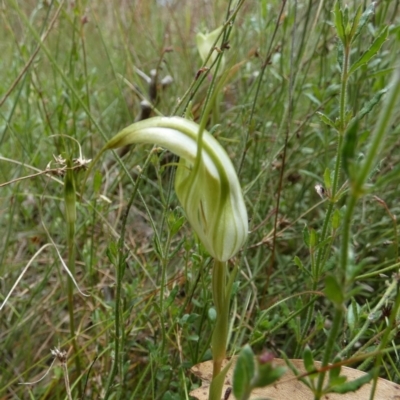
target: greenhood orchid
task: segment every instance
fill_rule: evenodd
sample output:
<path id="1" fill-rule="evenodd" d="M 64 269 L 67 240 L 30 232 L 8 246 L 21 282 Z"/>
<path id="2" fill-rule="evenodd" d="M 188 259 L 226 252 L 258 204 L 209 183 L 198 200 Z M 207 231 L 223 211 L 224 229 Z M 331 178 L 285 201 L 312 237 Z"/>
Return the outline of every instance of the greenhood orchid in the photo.
<path id="1" fill-rule="evenodd" d="M 219 143 L 206 129 L 201 134 L 199 125 L 192 121 L 179 117 L 155 117 L 129 125 L 108 142 L 101 152 L 130 144 L 148 143 L 164 147 L 180 157 L 175 179 L 175 190 L 188 220 L 207 251 L 216 259 L 220 261 L 226 261 L 234 256 L 245 242 L 248 232 L 248 218 L 241 189 L 236 172 L 228 155 Z"/>
<path id="2" fill-rule="evenodd" d="M 196 42 L 198 51 L 203 62 L 205 62 L 212 47 L 213 46 L 221 47 L 222 43 L 222 39 L 221 32 L 224 26 L 220 26 L 212 32 L 205 34 L 199 32 L 196 36 Z M 207 62 L 206 66 L 211 67 L 218 55 L 217 50 L 214 50 Z M 223 55 L 221 62 L 221 66 L 219 70 L 220 72 L 224 71 L 225 63 L 225 58 Z M 220 37 L 216 45 L 215 44 L 219 35 Z"/>

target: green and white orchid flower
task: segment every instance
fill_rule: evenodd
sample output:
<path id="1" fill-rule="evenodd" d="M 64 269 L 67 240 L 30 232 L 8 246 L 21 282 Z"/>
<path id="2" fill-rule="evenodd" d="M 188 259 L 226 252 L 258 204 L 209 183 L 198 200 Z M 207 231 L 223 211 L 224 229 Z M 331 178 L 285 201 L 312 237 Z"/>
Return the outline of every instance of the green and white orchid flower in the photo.
<path id="1" fill-rule="evenodd" d="M 206 34 L 201 33 L 197 33 L 196 38 L 196 43 L 198 51 L 203 62 L 205 61 L 212 47 L 215 46 L 215 43 L 223 28 L 222 25 L 213 31 Z M 209 67 L 212 65 L 218 55 L 217 50 L 214 50 L 207 62 L 206 66 Z M 223 56 L 221 61 L 221 65 L 219 70 L 221 74 L 224 70 L 225 64 L 225 57 Z M 216 45 L 216 46 L 221 47 L 222 43 L 222 34 Z"/>
<path id="2" fill-rule="evenodd" d="M 175 189 L 179 200 L 191 225 L 202 243 L 211 256 L 220 261 L 226 261 L 234 256 L 245 242 L 248 232 L 248 218 L 241 189 L 237 175 L 231 161 L 226 152 L 215 138 L 205 130 L 201 133 L 199 125 L 192 121 L 179 117 L 155 117 L 132 124 L 124 129 L 108 142 L 101 152 L 131 144 L 148 143 L 164 147 L 180 157 L 175 179 Z"/>

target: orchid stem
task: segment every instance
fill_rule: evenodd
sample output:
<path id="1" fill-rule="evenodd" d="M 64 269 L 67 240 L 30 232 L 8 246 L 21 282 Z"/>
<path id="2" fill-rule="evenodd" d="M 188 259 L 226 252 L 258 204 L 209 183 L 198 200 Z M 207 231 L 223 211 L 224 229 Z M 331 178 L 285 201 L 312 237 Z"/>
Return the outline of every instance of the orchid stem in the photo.
<path id="1" fill-rule="evenodd" d="M 213 268 L 212 281 L 212 289 L 214 302 L 217 314 L 215 327 L 212 338 L 213 370 L 213 377 L 217 376 L 221 370 L 222 363 L 226 356 L 226 351 L 229 326 L 229 307 L 230 293 L 226 293 L 226 273 L 227 263 L 215 260 Z"/>

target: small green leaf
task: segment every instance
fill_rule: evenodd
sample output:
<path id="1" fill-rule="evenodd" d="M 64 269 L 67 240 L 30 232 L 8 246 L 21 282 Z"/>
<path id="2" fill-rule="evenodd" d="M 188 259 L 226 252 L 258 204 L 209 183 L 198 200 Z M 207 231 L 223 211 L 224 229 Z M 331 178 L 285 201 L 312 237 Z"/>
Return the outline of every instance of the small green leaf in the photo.
<path id="1" fill-rule="evenodd" d="M 370 113 L 375 106 L 377 104 L 378 104 L 382 97 L 387 91 L 387 89 L 386 88 L 379 91 L 375 94 L 371 100 L 369 100 L 357 114 L 354 118 L 356 118 L 360 120 L 366 115 Z"/>
<path id="2" fill-rule="evenodd" d="M 332 387 L 340 385 L 342 385 L 347 381 L 347 377 L 345 376 L 338 376 L 329 380 L 329 386 Z M 333 368 L 334 370 L 337 368 Z M 340 371 L 340 368 L 339 369 Z"/>
<path id="3" fill-rule="evenodd" d="M 306 371 L 310 373 L 316 371 L 314 364 L 314 360 L 311 349 L 307 346 L 306 346 L 303 353 L 303 360 Z"/>
<path id="4" fill-rule="evenodd" d="M 336 1 L 333 12 L 334 14 L 334 23 L 337 33 L 337 34 L 343 44 L 345 41 L 345 33 L 343 21 L 343 15 L 342 10 L 341 10 L 339 1 Z"/>
<path id="5" fill-rule="evenodd" d="M 350 392 L 352 392 L 357 390 L 362 386 L 367 383 L 373 378 L 374 370 L 373 370 L 366 374 L 356 379 L 339 385 L 336 385 L 330 389 L 331 392 L 343 394 Z"/>
<path id="6" fill-rule="evenodd" d="M 350 75 L 363 65 L 368 63 L 370 59 L 376 55 L 386 40 L 388 36 L 388 27 L 386 26 L 374 41 L 370 47 L 351 67 L 349 71 L 349 75 Z"/>
<path id="7" fill-rule="evenodd" d="M 317 112 L 317 114 L 322 122 L 329 126 L 330 126 L 336 130 L 336 127 L 334 122 L 325 114 L 321 112 Z"/>
<path id="8" fill-rule="evenodd" d="M 311 277 L 312 276 L 309 270 L 307 270 L 304 266 L 302 262 L 298 256 L 295 256 L 293 260 L 294 262 L 302 272 L 304 272 L 309 276 Z"/>
<path id="9" fill-rule="evenodd" d="M 353 297 L 351 301 L 350 307 L 348 307 L 347 314 L 347 320 L 349 328 L 351 333 L 353 333 L 358 323 L 358 318 L 359 320 L 358 313 L 358 309 L 359 307 Z"/>
<path id="10" fill-rule="evenodd" d="M 286 371 L 286 368 L 278 366 L 274 367 L 273 363 L 269 362 L 270 363 L 260 364 L 258 368 L 258 372 L 252 384 L 252 388 L 261 388 L 270 385 L 282 377 Z"/>
<path id="11" fill-rule="evenodd" d="M 321 101 L 316 98 L 312 93 L 306 92 L 303 94 L 308 97 L 312 102 L 318 106 L 322 105 L 321 104 Z"/>
<path id="12" fill-rule="evenodd" d="M 375 7 L 375 2 L 372 2 L 368 8 L 362 14 L 356 30 L 353 36 L 352 37 L 352 41 L 353 41 L 358 37 L 368 20 L 370 16 L 374 13 Z"/>
<path id="13" fill-rule="evenodd" d="M 345 35 L 347 36 L 351 29 L 349 22 L 350 18 L 349 17 L 349 9 L 347 5 L 347 3 L 344 8 L 343 15 L 343 25 L 345 29 Z"/>
<path id="14" fill-rule="evenodd" d="M 317 249 L 323 248 L 330 242 L 331 242 L 332 237 L 330 236 L 329 236 L 324 240 L 319 242 L 316 246 L 314 250 L 319 250 Z"/>
<path id="15" fill-rule="evenodd" d="M 173 213 L 170 213 L 168 217 L 168 223 L 170 231 L 171 236 L 174 236 L 180 229 L 185 222 L 186 220 L 184 216 L 183 215 L 179 216 L 177 216 Z"/>
<path id="16" fill-rule="evenodd" d="M 347 381 L 347 377 L 345 376 L 340 376 L 341 368 L 340 364 L 339 366 L 336 366 L 329 369 L 329 376 L 328 387 L 330 388 L 337 385 L 341 385 L 345 383 Z M 341 359 L 337 357 L 333 360 L 333 364 L 335 364 L 340 363 Z"/>
<path id="17" fill-rule="evenodd" d="M 338 367 L 334 367 L 330 369 L 329 370 L 329 381 L 333 380 L 339 377 L 341 369 L 341 366 L 336 366 Z M 334 359 L 334 363 L 338 362 L 341 360 L 339 359 L 335 360 Z"/>
<path id="18" fill-rule="evenodd" d="M 298 256 L 295 256 L 293 262 L 294 260 L 294 262 L 299 268 L 299 269 L 303 271 L 304 270 L 304 266 L 302 262 Z"/>
<path id="19" fill-rule="evenodd" d="M 331 173 L 329 169 L 330 168 L 326 168 L 324 174 L 324 184 L 326 189 L 329 190 L 330 190 L 332 186 L 331 183 Z"/>
<path id="20" fill-rule="evenodd" d="M 165 310 L 166 309 L 168 309 L 175 299 L 177 295 L 179 290 L 179 286 L 177 284 L 171 291 L 167 299 L 164 303 Z M 194 315 L 198 315 L 196 314 L 191 314 Z"/>
<path id="21" fill-rule="evenodd" d="M 341 306 L 344 300 L 343 289 L 336 279 L 333 275 L 327 275 L 326 279 L 325 280 L 325 294 L 329 300 L 333 302 L 336 306 Z"/>
<path id="22" fill-rule="evenodd" d="M 357 30 L 361 16 L 362 16 L 362 9 L 361 5 L 360 5 L 357 10 L 355 16 L 353 20 L 352 27 L 350 33 L 350 35 L 351 41 L 354 36 Z"/>
<path id="23" fill-rule="evenodd" d="M 109 246 L 107 247 L 106 254 L 110 262 L 115 266 L 119 265 L 118 264 L 118 247 L 116 242 L 110 242 Z"/>
<path id="24" fill-rule="evenodd" d="M 254 353 L 249 345 L 245 345 L 242 349 L 238 357 L 236 365 L 234 370 L 233 377 L 233 392 L 235 397 L 239 399 L 243 398 L 244 395 L 250 391 L 251 387 L 251 383 L 255 373 L 255 368 Z"/>

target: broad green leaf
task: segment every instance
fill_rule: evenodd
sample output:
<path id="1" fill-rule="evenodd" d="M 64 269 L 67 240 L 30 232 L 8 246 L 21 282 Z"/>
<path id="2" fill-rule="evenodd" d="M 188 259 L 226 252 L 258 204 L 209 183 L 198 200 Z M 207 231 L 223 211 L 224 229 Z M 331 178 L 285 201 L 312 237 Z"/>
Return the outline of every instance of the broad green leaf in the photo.
<path id="1" fill-rule="evenodd" d="M 326 279 L 325 280 L 325 293 L 328 299 L 338 306 L 341 306 L 344 300 L 343 289 L 337 280 L 333 275 L 327 275 Z"/>
<path id="2" fill-rule="evenodd" d="M 376 55 L 386 40 L 388 36 L 388 27 L 386 26 L 374 41 L 370 47 L 351 67 L 349 71 L 349 75 L 350 75 L 363 65 L 368 63 L 370 59 Z"/>

